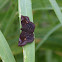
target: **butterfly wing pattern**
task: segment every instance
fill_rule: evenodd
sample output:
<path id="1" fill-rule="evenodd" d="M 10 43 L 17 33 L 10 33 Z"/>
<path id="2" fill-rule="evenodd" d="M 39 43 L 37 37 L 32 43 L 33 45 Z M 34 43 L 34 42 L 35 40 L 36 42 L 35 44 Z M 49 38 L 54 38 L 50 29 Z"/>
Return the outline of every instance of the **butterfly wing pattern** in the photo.
<path id="1" fill-rule="evenodd" d="M 21 16 L 21 22 L 22 28 L 21 29 L 22 31 L 20 35 L 19 40 L 18 46 L 23 46 L 27 44 L 28 43 L 29 43 L 33 42 L 34 38 L 34 32 L 33 34 L 35 27 L 35 26 L 33 22 L 30 22 L 29 17 L 25 16 Z"/>

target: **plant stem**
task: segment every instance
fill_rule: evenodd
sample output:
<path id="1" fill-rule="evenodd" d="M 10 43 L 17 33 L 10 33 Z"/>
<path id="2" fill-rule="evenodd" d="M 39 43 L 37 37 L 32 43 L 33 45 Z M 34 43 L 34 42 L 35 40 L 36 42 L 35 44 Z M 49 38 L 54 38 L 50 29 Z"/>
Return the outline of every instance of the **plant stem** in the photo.
<path id="1" fill-rule="evenodd" d="M 21 20 L 21 15 L 26 16 L 28 16 L 31 22 L 33 22 L 32 9 L 31 4 L 31 0 L 18 0 L 19 13 L 19 20 Z M 22 61 L 27 62 L 35 62 L 35 42 L 33 41 L 32 43 L 28 44 L 23 47 L 23 52 L 24 60 Z M 19 22 L 21 23 L 21 21 Z M 21 26 L 21 24 L 19 25 Z"/>

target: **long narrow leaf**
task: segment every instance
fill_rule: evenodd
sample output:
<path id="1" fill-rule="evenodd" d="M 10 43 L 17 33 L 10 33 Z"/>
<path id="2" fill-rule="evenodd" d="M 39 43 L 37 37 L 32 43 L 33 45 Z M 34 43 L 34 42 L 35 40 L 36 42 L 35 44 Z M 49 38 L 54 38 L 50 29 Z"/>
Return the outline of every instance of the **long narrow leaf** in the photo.
<path id="1" fill-rule="evenodd" d="M 31 22 L 33 22 L 32 11 L 31 4 L 31 0 L 18 0 L 19 8 L 19 18 L 21 18 L 21 15 L 28 16 L 29 17 Z M 23 48 L 24 61 L 25 62 L 35 62 L 35 42 L 33 41 L 32 43 L 28 44 L 25 46 Z M 20 23 L 21 23 L 21 22 L 20 21 Z"/>
<path id="2" fill-rule="evenodd" d="M 1 31 L 0 32 L 0 56 L 3 62 L 15 62 L 15 60 L 10 49 L 8 44 Z"/>
<path id="3" fill-rule="evenodd" d="M 62 22 L 62 14 L 60 9 L 56 1 L 57 0 L 49 0 L 52 6 L 54 11 L 55 11 L 55 13 L 58 18 L 61 24 Z"/>

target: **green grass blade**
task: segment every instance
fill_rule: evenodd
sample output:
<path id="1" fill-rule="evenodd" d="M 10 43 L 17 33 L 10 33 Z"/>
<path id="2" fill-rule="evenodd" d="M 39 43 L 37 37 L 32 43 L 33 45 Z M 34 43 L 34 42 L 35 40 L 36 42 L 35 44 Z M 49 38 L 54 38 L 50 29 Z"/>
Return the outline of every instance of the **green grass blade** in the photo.
<path id="1" fill-rule="evenodd" d="M 5 26 L 4 35 L 5 36 L 7 36 L 8 33 L 10 28 L 11 28 L 11 26 L 14 21 L 15 14 L 16 12 L 16 8 L 17 10 L 16 5 L 12 13 L 12 14 L 9 19 L 7 25 Z"/>
<path id="2" fill-rule="evenodd" d="M 46 62 L 52 62 L 52 51 L 50 50 L 46 50 Z"/>
<path id="3" fill-rule="evenodd" d="M 49 1 L 49 0 L 44 1 L 46 0 L 32 0 L 33 9 L 34 11 L 41 10 L 53 10 L 53 9 Z M 62 11 L 62 0 L 55 0 L 57 1 L 60 8 Z"/>
<path id="4" fill-rule="evenodd" d="M 38 50 L 43 43 L 47 40 L 49 36 L 59 28 L 62 26 L 61 24 L 56 25 L 52 30 L 51 30 L 46 34 L 42 41 L 40 41 L 36 48 L 36 52 Z"/>
<path id="5" fill-rule="evenodd" d="M 0 32 L 0 56 L 3 62 L 15 62 L 15 60 L 10 49 L 8 44 L 1 31 Z"/>
<path id="6" fill-rule="evenodd" d="M 12 5 L 11 5 L 8 10 L 4 17 L 3 17 L 2 21 L 1 25 L 2 23 L 1 27 L 1 31 L 4 31 L 5 29 L 5 25 L 7 21 L 6 20 L 6 19 L 9 15 L 9 13 L 11 9 Z M 3 28 L 2 29 L 2 27 L 3 27 Z"/>
<path id="7" fill-rule="evenodd" d="M 18 0 L 19 8 L 19 18 L 21 18 L 21 15 L 28 16 L 29 17 L 31 22 L 33 22 L 32 11 L 31 4 L 31 0 Z M 25 62 L 35 62 L 35 42 L 33 41 L 32 43 L 28 44 L 25 46 L 23 48 L 24 61 Z M 21 22 L 20 21 L 20 23 L 21 23 Z"/>
<path id="8" fill-rule="evenodd" d="M 0 10 L 10 1 L 8 0 L 0 0 Z"/>
<path id="9" fill-rule="evenodd" d="M 62 22 L 62 14 L 60 9 L 56 1 L 57 0 L 49 0 L 55 12 L 55 13 L 58 18 L 60 22 L 61 24 Z"/>

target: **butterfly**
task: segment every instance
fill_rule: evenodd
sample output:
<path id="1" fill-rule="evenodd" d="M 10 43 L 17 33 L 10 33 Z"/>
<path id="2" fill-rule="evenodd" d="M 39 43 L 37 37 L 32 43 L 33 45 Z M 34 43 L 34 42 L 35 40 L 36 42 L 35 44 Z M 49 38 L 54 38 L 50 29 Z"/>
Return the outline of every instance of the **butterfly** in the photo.
<path id="1" fill-rule="evenodd" d="M 33 22 L 30 22 L 29 17 L 27 16 L 21 16 L 21 22 L 22 28 L 21 29 L 22 31 L 20 35 L 19 40 L 18 46 L 23 46 L 27 44 L 28 43 L 29 43 L 33 42 L 34 38 L 34 32 L 33 34 L 35 27 L 35 26 Z"/>

